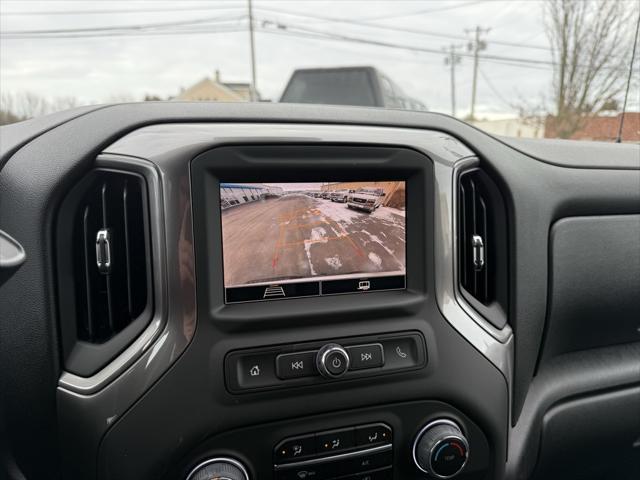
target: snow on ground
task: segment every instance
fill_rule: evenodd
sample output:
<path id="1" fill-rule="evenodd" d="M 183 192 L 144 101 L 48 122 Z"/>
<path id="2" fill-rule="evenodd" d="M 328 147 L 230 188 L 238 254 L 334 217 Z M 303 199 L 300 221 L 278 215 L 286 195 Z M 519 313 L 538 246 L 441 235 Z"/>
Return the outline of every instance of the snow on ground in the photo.
<path id="1" fill-rule="evenodd" d="M 365 230 L 361 230 L 361 232 L 367 235 L 373 242 L 377 243 L 385 249 L 390 255 L 394 256 L 395 252 L 387 247 L 381 239 L 376 235 L 372 234 L 369 232 Z"/>
<path id="2" fill-rule="evenodd" d="M 371 260 L 376 266 L 380 267 L 382 263 L 382 261 L 380 257 L 374 253 L 372 252 L 371 251 L 368 255 L 369 260 Z"/>
<path id="3" fill-rule="evenodd" d="M 404 224 L 405 220 L 405 211 L 399 209 L 388 207 L 380 207 L 370 214 L 348 208 L 345 203 L 339 203 L 322 200 L 316 200 L 316 207 L 324 216 L 329 218 L 344 225 L 354 224 L 354 220 L 361 219 L 363 220 L 369 217 L 389 221 L 395 224 Z"/>
<path id="4" fill-rule="evenodd" d="M 390 207 L 385 207 L 381 206 L 370 215 L 373 217 L 391 221 L 395 223 L 403 223 L 403 225 L 405 221 L 406 211 Z M 400 216 L 402 218 L 396 218 Z"/>
<path id="5" fill-rule="evenodd" d="M 342 263 L 337 255 L 335 255 L 335 256 L 327 258 L 325 258 L 325 262 L 334 269 L 338 270 L 342 267 Z"/>
<path id="6" fill-rule="evenodd" d="M 317 274 L 314 268 L 311 257 L 311 248 L 314 243 L 327 243 L 328 239 L 326 230 L 322 227 L 316 227 L 311 230 L 311 238 L 304 241 L 304 246 L 310 270 L 312 275 L 316 275 Z"/>
<path id="7" fill-rule="evenodd" d="M 306 241 L 304 243 L 305 252 L 307 257 L 311 275 L 317 275 L 317 273 L 314 269 L 313 264 L 311 258 L 311 254 L 310 250 L 313 243 Z"/>
<path id="8" fill-rule="evenodd" d="M 352 224 L 354 219 L 360 218 L 364 214 L 348 208 L 345 203 L 337 203 L 324 200 L 316 201 L 316 207 L 324 216 L 335 221 L 345 225 Z"/>
<path id="9" fill-rule="evenodd" d="M 327 234 L 326 230 L 324 228 L 320 227 L 316 227 L 311 230 L 311 239 L 309 239 L 313 242 L 318 242 L 325 243 L 328 241 Z"/>

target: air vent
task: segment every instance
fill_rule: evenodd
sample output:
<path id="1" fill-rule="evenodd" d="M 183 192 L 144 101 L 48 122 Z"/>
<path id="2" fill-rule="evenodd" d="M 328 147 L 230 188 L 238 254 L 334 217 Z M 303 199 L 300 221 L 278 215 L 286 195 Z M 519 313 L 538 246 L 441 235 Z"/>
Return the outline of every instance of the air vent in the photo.
<path id="1" fill-rule="evenodd" d="M 463 295 L 484 317 L 497 327 L 502 328 L 506 323 L 508 289 L 507 270 L 508 260 L 506 215 L 502 197 L 497 187 L 487 174 L 481 170 L 475 169 L 461 173 L 458 183 L 458 220 L 457 225 L 458 259 L 458 279 Z"/>
<path id="2" fill-rule="evenodd" d="M 61 209 L 58 234 L 61 319 L 68 370 L 77 370 L 82 374 L 89 374 L 121 351 L 148 322 L 151 312 L 152 297 L 147 190 L 144 178 L 138 174 L 111 170 L 95 170 L 78 185 L 64 202 Z M 73 318 L 73 332 L 70 326 Z"/>

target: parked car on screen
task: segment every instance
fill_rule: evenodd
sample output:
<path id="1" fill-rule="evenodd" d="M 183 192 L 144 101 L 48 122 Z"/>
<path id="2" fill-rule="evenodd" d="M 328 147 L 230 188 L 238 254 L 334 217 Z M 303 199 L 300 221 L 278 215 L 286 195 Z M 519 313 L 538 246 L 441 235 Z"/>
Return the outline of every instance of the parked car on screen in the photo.
<path id="1" fill-rule="evenodd" d="M 331 192 L 330 196 L 330 200 L 333 202 L 346 203 L 350 194 L 355 192 L 355 190 L 351 190 L 344 189 Z"/>
<path id="2" fill-rule="evenodd" d="M 347 207 L 366 211 L 371 213 L 380 206 L 382 202 L 382 198 L 385 194 L 382 189 L 376 188 L 363 188 L 349 195 L 347 205 Z"/>

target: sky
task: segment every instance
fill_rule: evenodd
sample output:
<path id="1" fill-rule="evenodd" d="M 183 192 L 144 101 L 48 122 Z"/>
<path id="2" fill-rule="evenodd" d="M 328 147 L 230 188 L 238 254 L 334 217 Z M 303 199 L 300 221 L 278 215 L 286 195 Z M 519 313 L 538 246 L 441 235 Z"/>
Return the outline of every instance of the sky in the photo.
<path id="1" fill-rule="evenodd" d="M 49 99 L 75 96 L 81 104 L 140 100 L 146 95 L 170 97 L 218 70 L 224 82 L 247 82 L 251 79 L 249 37 L 246 27 L 247 1 L 56 1 L 0 0 L 0 29 L 5 35 L 0 42 L 0 94 L 31 92 Z M 456 114 L 463 117 L 470 109 L 473 63 L 468 47 L 475 28 L 481 26 L 486 47 L 482 54 L 526 60 L 551 60 L 540 1 L 460 0 L 383 1 L 369 0 L 334 1 L 320 0 L 254 0 L 255 40 L 257 88 L 264 99 L 277 100 L 295 68 L 372 65 L 380 69 L 411 96 L 425 104 L 432 111 L 451 113 L 451 77 L 444 50 L 453 47 L 463 55 L 455 69 Z M 475 113 L 480 117 L 493 118 L 515 116 L 519 105 L 537 103 L 550 97 L 552 66 L 480 59 Z M 147 29 L 123 36 L 121 31 L 103 30 L 110 36 L 73 38 L 74 33 L 64 38 L 11 38 L 7 33 L 22 31 L 88 29 L 147 25 Z M 633 97 L 630 107 L 638 110 L 638 101 Z M 163 24 L 150 32 L 148 24 Z M 334 39 L 316 38 L 329 33 Z"/>

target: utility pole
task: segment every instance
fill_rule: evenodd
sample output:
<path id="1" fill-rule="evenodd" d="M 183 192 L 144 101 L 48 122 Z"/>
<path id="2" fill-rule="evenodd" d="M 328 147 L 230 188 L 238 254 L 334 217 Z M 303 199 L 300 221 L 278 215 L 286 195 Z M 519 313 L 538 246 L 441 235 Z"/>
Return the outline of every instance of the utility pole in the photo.
<path id="1" fill-rule="evenodd" d="M 469 51 L 473 51 L 474 61 L 472 91 L 471 109 L 469 117 L 470 121 L 475 119 L 475 109 L 477 86 L 477 80 L 479 60 L 479 52 L 486 49 L 487 45 L 485 41 L 481 40 L 481 35 L 489 32 L 491 28 L 484 29 L 479 26 L 476 26 L 475 30 L 465 30 L 466 33 L 476 32 L 475 33 L 474 41 L 469 43 L 468 47 Z"/>
<path id="2" fill-rule="evenodd" d="M 454 118 L 456 115 L 456 109 L 455 86 L 455 71 L 456 65 L 461 62 L 461 57 L 457 55 L 455 51 L 458 46 L 451 44 L 448 51 L 448 55 L 445 59 L 445 65 L 448 65 L 450 67 L 451 81 L 451 114 Z"/>
<path id="3" fill-rule="evenodd" d="M 248 0 L 248 18 L 249 26 L 250 44 L 251 66 L 251 77 L 252 79 L 250 89 L 250 97 L 251 101 L 257 101 L 258 99 L 256 83 L 256 70 L 255 53 L 254 30 L 252 8 L 252 0 Z"/>

